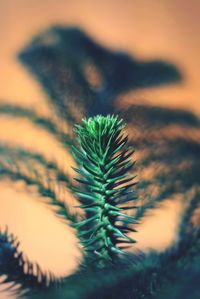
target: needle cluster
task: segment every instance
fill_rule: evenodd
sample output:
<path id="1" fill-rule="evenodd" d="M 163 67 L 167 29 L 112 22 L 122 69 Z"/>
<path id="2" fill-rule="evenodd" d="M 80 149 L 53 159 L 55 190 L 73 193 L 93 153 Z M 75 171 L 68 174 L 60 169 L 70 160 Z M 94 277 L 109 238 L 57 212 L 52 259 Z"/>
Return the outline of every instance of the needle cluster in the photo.
<path id="1" fill-rule="evenodd" d="M 134 176 L 129 176 L 129 172 L 132 168 L 134 164 L 131 159 L 133 152 L 127 145 L 128 141 L 128 137 L 124 135 L 123 130 L 125 126 L 124 121 L 116 116 L 111 115 L 105 116 L 97 115 L 99 116 L 83 119 L 82 125 L 75 125 L 75 131 L 80 148 L 74 148 L 75 157 L 79 168 L 73 168 L 80 175 L 74 179 L 83 185 L 82 189 L 78 188 L 74 190 L 83 204 L 79 207 L 85 210 L 86 219 L 75 225 L 79 230 L 81 238 L 86 250 L 97 254 L 100 259 L 105 261 L 112 260 L 119 254 L 123 253 L 123 249 L 135 241 L 127 234 L 132 231 L 136 231 L 131 226 L 137 223 L 133 216 L 126 214 L 125 211 L 136 208 L 133 203 L 136 199 L 135 191 L 130 189 L 135 185 Z"/>

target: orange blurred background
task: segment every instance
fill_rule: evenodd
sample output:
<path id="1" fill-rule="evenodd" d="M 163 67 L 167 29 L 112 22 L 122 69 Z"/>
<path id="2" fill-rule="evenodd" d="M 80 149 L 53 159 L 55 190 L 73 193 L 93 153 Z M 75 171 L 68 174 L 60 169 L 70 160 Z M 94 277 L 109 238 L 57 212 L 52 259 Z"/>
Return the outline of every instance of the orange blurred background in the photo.
<path id="1" fill-rule="evenodd" d="M 200 65 L 199 61 L 200 45 L 200 1 L 196 0 L 187 1 L 183 0 L 94 0 L 57 0 L 44 0 L 40 1 L 30 0 L 0 0 L 0 17 L 1 21 L 0 34 L 1 45 L 0 52 L 0 101 L 10 103 L 21 104 L 28 107 L 33 107 L 46 114 L 50 113 L 46 102 L 47 97 L 40 85 L 17 60 L 16 55 L 36 34 L 54 24 L 76 25 L 85 31 L 98 42 L 107 47 L 122 50 L 139 59 L 145 60 L 154 59 L 161 59 L 174 63 L 183 74 L 183 81 L 178 84 L 161 87 L 150 88 L 134 91 L 133 98 L 147 100 L 151 103 L 163 106 L 184 108 L 200 115 Z M 72 231 L 58 220 L 46 206 L 36 200 L 38 196 L 33 193 L 23 191 L 20 184 L 12 184 L 3 181 L 0 185 L 1 191 L 0 214 L 1 229 L 8 225 L 10 231 L 16 235 L 21 242 L 21 249 L 25 251 L 30 260 L 38 261 L 44 269 L 49 269 L 59 275 L 73 272 L 81 255 L 77 247 L 77 241 Z M 54 139 L 35 127 L 27 121 L 0 116 L 0 141 L 23 146 L 39 151 L 47 157 L 57 159 L 59 164 L 69 170 L 72 163 L 69 157 Z M 144 249 L 149 247 L 161 249 L 169 245 L 175 236 L 177 220 L 180 213 L 180 206 L 177 200 L 168 202 L 162 207 L 161 211 L 152 212 L 142 224 L 137 237 L 138 247 Z M 125 106 L 127 98 L 121 100 Z M 4 298 L 2 293 L 0 298 Z"/>

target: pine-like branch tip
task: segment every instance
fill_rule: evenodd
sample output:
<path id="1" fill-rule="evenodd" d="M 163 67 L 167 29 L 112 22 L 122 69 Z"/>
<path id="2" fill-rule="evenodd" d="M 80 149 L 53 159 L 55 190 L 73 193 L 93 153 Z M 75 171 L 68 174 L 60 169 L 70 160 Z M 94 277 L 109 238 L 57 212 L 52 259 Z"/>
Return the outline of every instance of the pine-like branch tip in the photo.
<path id="1" fill-rule="evenodd" d="M 80 175 L 74 179 L 84 186 L 80 189 L 74 189 L 81 203 L 80 208 L 85 210 L 86 219 L 75 225 L 79 231 L 79 236 L 82 236 L 82 242 L 87 251 L 95 253 L 101 261 L 107 261 L 112 260 L 119 254 L 124 253 L 119 249 L 119 245 L 125 242 L 131 244 L 136 242 L 125 234 L 134 230 L 129 225 L 137 223 L 133 216 L 128 215 L 124 212 L 128 210 L 126 204 L 137 199 L 134 194 L 133 199 L 130 198 L 131 195 L 130 188 L 136 184 L 132 181 L 136 176 L 130 176 L 129 171 L 133 169 L 134 164 L 130 159 L 133 152 L 128 146 L 128 136 L 124 135 L 124 130 L 125 125 L 124 121 L 117 116 L 111 115 L 106 116 L 97 115 L 97 116 L 83 119 L 82 124 L 75 126 L 75 131 L 79 147 L 74 148 L 74 155 L 76 159 L 78 167 L 73 169 Z M 123 202 L 124 206 L 119 209 L 119 204 Z"/>

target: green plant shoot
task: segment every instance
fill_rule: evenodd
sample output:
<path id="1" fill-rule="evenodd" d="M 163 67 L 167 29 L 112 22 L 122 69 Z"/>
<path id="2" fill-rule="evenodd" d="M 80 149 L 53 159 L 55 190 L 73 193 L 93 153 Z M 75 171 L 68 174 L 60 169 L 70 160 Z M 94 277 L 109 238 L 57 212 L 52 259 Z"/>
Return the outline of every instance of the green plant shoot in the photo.
<path id="1" fill-rule="evenodd" d="M 113 261 L 119 254 L 124 253 L 123 249 L 135 242 L 127 233 L 135 230 L 130 226 L 137 223 L 133 216 L 126 214 L 125 211 L 137 208 L 135 202 L 137 198 L 135 191 L 130 189 L 137 183 L 133 180 L 136 176 L 130 176 L 128 171 L 132 170 L 134 164 L 131 160 L 131 156 L 134 152 L 128 148 L 128 136 L 125 136 L 123 130 L 125 126 L 124 121 L 116 116 L 111 115 L 105 116 L 98 115 L 87 119 L 83 119 L 82 125 L 75 125 L 75 131 L 79 147 L 74 149 L 75 158 L 79 167 L 73 169 L 80 175 L 74 179 L 83 185 L 83 189 L 77 188 L 74 189 L 82 204 L 79 207 L 85 210 L 86 219 L 76 224 L 83 244 L 87 252 L 95 254 L 103 266 L 107 261 Z"/>

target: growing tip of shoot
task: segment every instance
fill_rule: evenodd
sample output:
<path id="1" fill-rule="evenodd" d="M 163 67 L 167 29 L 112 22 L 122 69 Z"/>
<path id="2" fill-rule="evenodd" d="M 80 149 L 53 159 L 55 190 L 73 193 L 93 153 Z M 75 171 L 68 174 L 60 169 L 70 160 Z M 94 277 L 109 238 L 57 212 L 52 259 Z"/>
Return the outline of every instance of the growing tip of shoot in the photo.
<path id="1" fill-rule="evenodd" d="M 89 252 L 96 256 L 100 261 L 113 261 L 118 255 L 124 253 L 119 248 L 125 241 L 132 245 L 135 241 L 127 235 L 127 231 L 135 231 L 128 228 L 132 225 L 137 223 L 132 215 L 126 215 L 130 203 L 135 208 L 135 192 L 132 201 L 130 197 L 132 193 L 129 190 L 135 186 L 134 180 L 135 176 L 130 176 L 128 171 L 132 171 L 134 164 L 129 160 L 134 151 L 128 147 L 128 136 L 124 134 L 125 122 L 117 116 L 113 115 L 102 116 L 97 114 L 97 116 L 83 119 L 81 125 L 76 125 L 74 129 L 77 138 L 78 146 L 74 150 L 74 154 L 78 166 L 75 170 L 79 175 L 76 179 L 82 187 L 77 189 L 76 193 L 81 203 L 81 208 L 84 209 L 86 219 L 77 225 L 78 229 L 87 252 Z M 123 207 L 118 206 L 123 201 Z"/>

